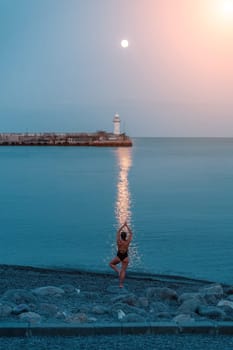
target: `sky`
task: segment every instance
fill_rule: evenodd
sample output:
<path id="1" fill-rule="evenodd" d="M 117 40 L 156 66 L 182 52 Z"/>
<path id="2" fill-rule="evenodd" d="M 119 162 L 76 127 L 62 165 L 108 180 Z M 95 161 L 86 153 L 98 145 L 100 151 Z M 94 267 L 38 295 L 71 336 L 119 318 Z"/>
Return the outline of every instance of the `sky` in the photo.
<path id="1" fill-rule="evenodd" d="M 113 115 L 118 112 L 121 119 L 121 130 L 132 136 L 157 137 L 233 137 L 233 0 L 0 0 L 0 132 L 25 132 L 62 131 L 93 132 L 99 130 L 113 131 Z M 121 39 L 128 39 L 129 48 L 121 48 Z"/>

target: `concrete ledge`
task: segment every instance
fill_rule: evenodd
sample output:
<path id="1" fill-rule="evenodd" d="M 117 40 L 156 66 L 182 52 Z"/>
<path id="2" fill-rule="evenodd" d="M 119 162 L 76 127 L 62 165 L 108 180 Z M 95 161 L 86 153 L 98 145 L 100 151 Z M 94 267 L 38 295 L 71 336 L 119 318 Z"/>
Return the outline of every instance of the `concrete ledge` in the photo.
<path id="1" fill-rule="evenodd" d="M 136 323 L 136 327 L 135 328 L 135 323 L 131 322 L 132 323 L 126 323 L 122 322 L 121 329 L 121 335 L 127 335 L 144 334 L 151 334 L 151 327 L 150 323 Z"/>
<path id="2" fill-rule="evenodd" d="M 217 334 L 218 332 L 218 327 L 216 322 L 206 321 L 201 321 L 203 322 L 198 322 L 186 323 L 178 324 L 179 333 L 194 334 Z M 232 329 L 232 335 L 233 333 L 233 327 Z"/>
<path id="3" fill-rule="evenodd" d="M 101 323 L 95 324 L 95 335 L 122 335 L 122 326 L 121 322 L 117 322 L 115 323 Z"/>
<path id="4" fill-rule="evenodd" d="M 29 328 L 27 323 L 5 323 L 0 325 L 0 337 L 4 337 L 2 336 L 9 337 L 22 337 L 30 335 L 28 334 Z"/>
<path id="5" fill-rule="evenodd" d="M 84 324 L 63 325 L 53 324 L 49 324 L 47 325 L 33 326 L 29 327 L 30 335 L 33 336 L 93 336 L 97 334 L 96 328 L 94 324 L 90 324 L 82 325 Z M 99 330 L 103 329 L 100 326 Z"/>
<path id="6" fill-rule="evenodd" d="M 79 324 L 79 323 L 71 325 L 69 324 L 54 324 L 32 325 L 25 323 L 5 323 L 0 325 L 0 337 L 17 337 L 40 336 L 85 336 L 108 335 L 118 335 L 118 336 L 143 334 L 147 335 L 166 334 L 203 334 L 214 335 L 218 334 L 225 335 L 233 335 L 233 322 L 215 322 L 203 321 L 201 322 L 196 322 L 179 324 L 172 322 L 134 323 L 122 323 L 118 322 L 109 324 L 107 323 Z"/>
<path id="7" fill-rule="evenodd" d="M 172 322 L 152 322 L 150 325 L 150 334 L 178 334 L 179 332 L 179 328 L 177 324 L 178 323 Z"/>
<path id="8" fill-rule="evenodd" d="M 218 322 L 218 324 L 217 328 L 218 334 L 233 335 L 233 322 Z"/>

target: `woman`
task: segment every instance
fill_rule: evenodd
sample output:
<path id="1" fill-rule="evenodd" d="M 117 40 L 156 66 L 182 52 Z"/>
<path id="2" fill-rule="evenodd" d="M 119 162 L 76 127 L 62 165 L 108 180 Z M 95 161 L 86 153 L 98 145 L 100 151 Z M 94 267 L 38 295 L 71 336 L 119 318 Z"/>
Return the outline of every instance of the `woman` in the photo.
<path id="1" fill-rule="evenodd" d="M 126 221 L 119 229 L 117 232 L 116 240 L 118 249 L 117 254 L 117 255 L 109 264 L 111 268 L 119 274 L 120 288 L 122 288 L 125 277 L 127 267 L 129 263 L 128 252 L 128 248 L 130 243 L 132 239 L 132 234 L 133 234 Z M 124 227 L 126 227 L 128 231 L 128 235 L 125 231 L 122 231 Z M 116 265 L 118 264 L 121 263 L 121 269 L 118 269 Z"/>

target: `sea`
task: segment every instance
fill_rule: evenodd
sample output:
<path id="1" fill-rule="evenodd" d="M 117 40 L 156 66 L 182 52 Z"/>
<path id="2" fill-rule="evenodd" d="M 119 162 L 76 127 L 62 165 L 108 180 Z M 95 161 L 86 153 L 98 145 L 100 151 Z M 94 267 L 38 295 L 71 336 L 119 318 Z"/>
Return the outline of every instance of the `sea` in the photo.
<path id="1" fill-rule="evenodd" d="M 133 148 L 92 147 L 0 146 L 0 264 L 72 269 L 100 272 L 111 272 L 108 263 L 116 254 L 116 231 L 126 219 L 133 231 L 133 240 L 131 244 L 129 272 L 141 274 L 156 274 L 185 277 L 233 284 L 233 138 L 133 138 Z"/>

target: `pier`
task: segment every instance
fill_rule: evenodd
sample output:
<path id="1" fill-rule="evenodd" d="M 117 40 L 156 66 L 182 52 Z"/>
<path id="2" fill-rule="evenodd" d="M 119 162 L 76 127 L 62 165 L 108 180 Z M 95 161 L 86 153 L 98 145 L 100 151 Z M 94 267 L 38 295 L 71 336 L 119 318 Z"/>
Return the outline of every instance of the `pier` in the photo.
<path id="1" fill-rule="evenodd" d="M 103 131 L 99 131 L 95 133 L 46 133 L 0 133 L 0 146 L 85 146 L 108 147 L 132 147 L 132 141 L 125 133 L 119 134 L 110 133 Z"/>

